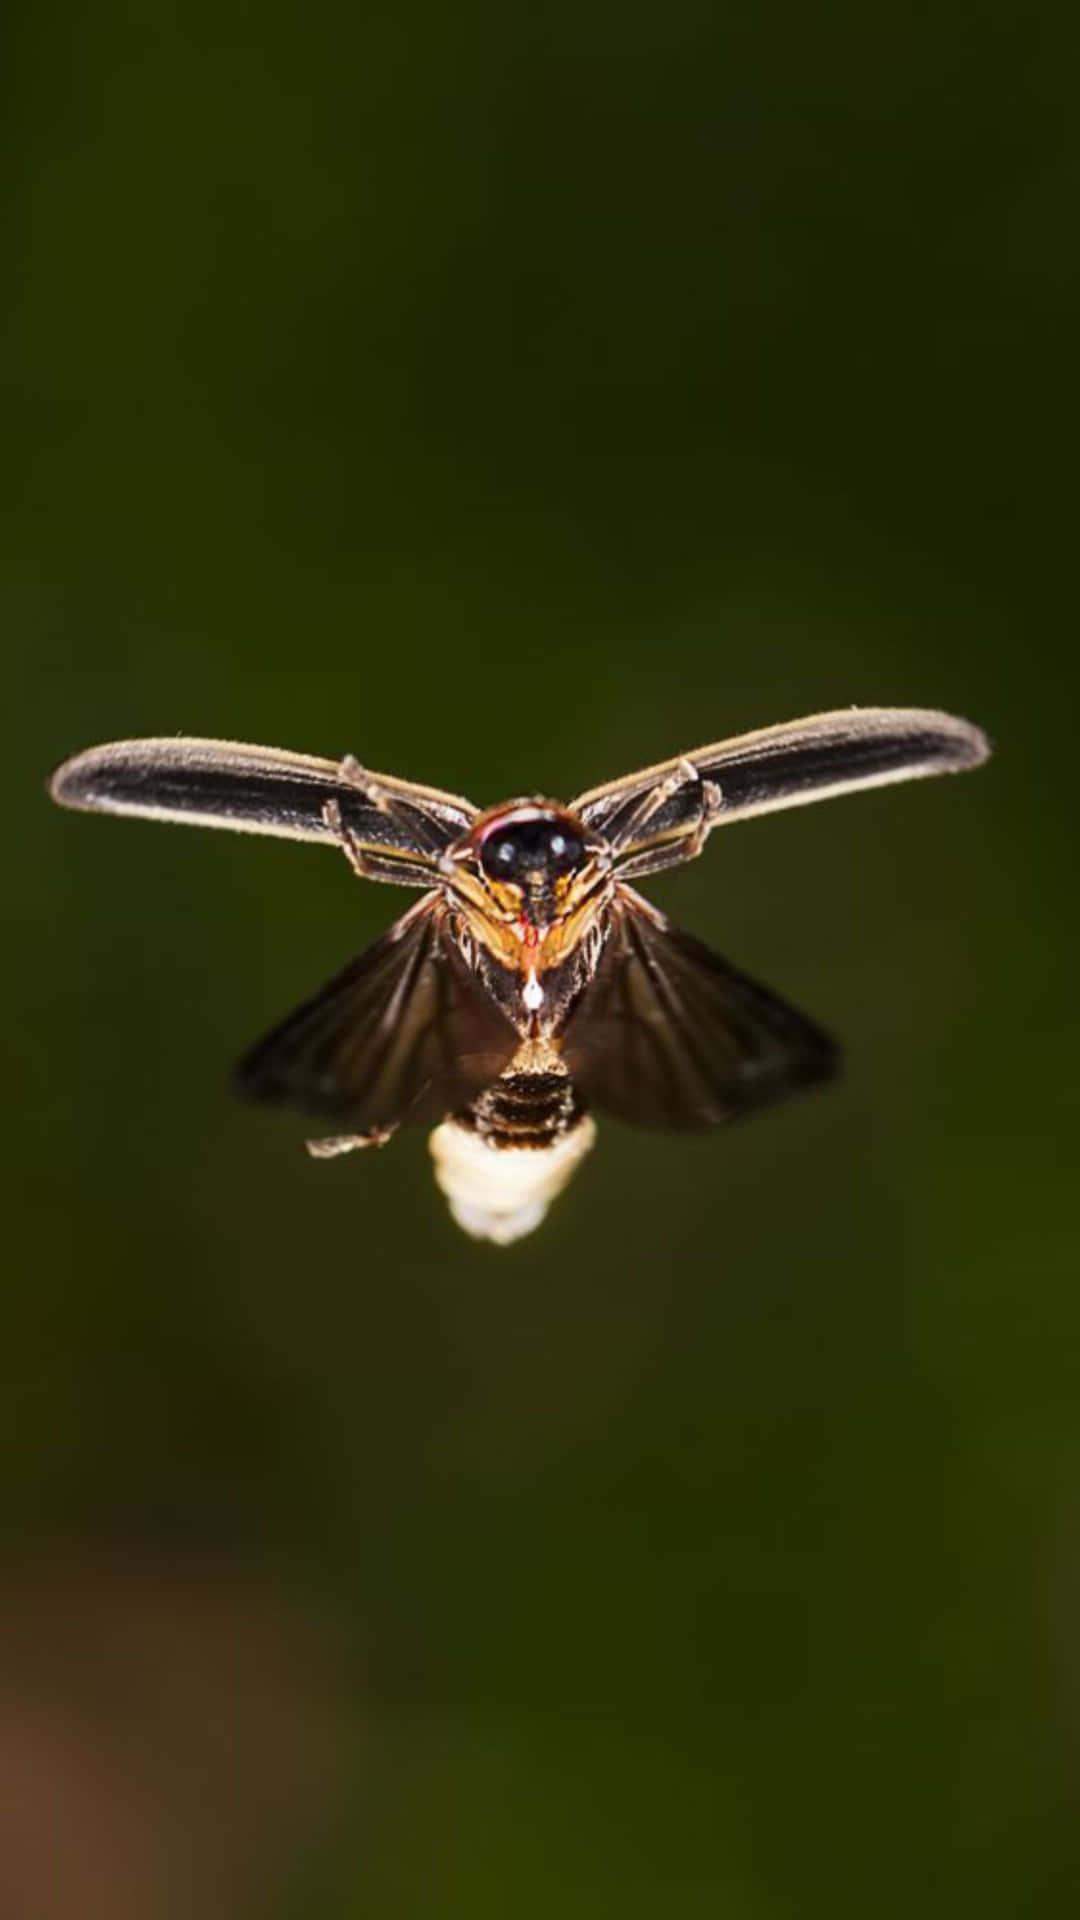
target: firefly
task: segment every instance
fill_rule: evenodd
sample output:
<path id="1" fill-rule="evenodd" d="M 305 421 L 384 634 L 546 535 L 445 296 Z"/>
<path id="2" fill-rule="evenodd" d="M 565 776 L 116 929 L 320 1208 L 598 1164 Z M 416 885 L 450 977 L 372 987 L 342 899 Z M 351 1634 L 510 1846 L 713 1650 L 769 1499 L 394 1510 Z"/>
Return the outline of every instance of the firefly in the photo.
<path id="1" fill-rule="evenodd" d="M 459 1225 L 476 1238 L 507 1245 L 533 1230 L 595 1141 L 595 1111 L 648 1127 L 699 1131 L 741 1118 L 835 1075 L 839 1048 L 823 1029 L 671 922 L 630 883 L 699 856 L 714 828 L 762 814 L 896 781 L 976 767 L 991 751 L 983 732 L 963 719 L 929 710 L 869 708 L 824 713 L 703 747 L 583 793 L 568 805 L 533 795 L 481 810 L 464 798 L 367 769 L 350 755 L 335 761 L 265 747 L 184 737 L 142 739 L 93 747 L 62 763 L 49 784 L 53 799 L 67 807 L 316 842 L 340 850 L 357 878 L 422 889 L 420 897 L 376 942 L 253 1047 L 235 1069 L 236 1089 L 252 1099 L 298 1107 L 334 1129 L 307 1143 L 318 1159 L 383 1145 L 403 1126 L 430 1124 L 435 1176 Z"/>

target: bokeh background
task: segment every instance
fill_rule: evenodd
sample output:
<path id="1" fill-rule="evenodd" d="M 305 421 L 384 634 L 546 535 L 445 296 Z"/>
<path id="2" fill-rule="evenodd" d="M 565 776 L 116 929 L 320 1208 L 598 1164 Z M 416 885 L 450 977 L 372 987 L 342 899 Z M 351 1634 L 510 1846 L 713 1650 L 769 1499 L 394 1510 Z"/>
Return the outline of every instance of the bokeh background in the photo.
<path id="1" fill-rule="evenodd" d="M 5 697 L 4 1315 L 0 1355 L 0 1910 L 5 1920 L 620 1915 L 745 1920 L 1072 1913 L 1080 1864 L 1080 1471 L 1075 980 L 1078 27 L 1070 7 L 636 4 L 287 6 L 15 3 L 6 16 L 0 571 Z M 844 1083 L 742 1130 L 687 1142 L 604 1124 L 597 1149 L 540 1234 L 509 1252 L 474 1246 L 449 1225 L 420 1136 L 369 1159 L 311 1164 L 298 1121 L 239 1108 L 225 1090 L 231 1059 L 407 904 L 313 849 L 60 814 L 42 794 L 51 764 L 99 739 L 182 730 L 341 754 L 491 801 L 524 788 L 566 794 L 703 740 L 847 702 L 944 705 L 986 725 L 998 752 L 984 771 L 748 824 L 649 890 L 672 914 L 845 1037 Z"/>

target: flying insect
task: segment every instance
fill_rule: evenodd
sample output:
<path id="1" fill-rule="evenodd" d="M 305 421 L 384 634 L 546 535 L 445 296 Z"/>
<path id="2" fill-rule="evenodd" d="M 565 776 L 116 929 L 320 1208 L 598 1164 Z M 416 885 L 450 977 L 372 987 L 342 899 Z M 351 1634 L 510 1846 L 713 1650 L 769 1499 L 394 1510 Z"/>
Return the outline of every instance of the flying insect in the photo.
<path id="1" fill-rule="evenodd" d="M 431 1123 L 435 1174 L 458 1224 L 475 1237 L 507 1245 L 533 1230 L 594 1142 L 594 1110 L 649 1127 L 703 1130 L 745 1116 L 835 1075 L 839 1048 L 822 1028 L 676 926 L 629 883 L 697 857 L 715 827 L 867 787 L 976 767 L 991 750 L 981 730 L 962 719 L 929 710 L 869 708 L 825 713 L 706 746 L 579 795 L 570 805 L 532 795 L 481 811 L 467 799 L 366 769 L 351 754 L 337 761 L 263 747 L 185 737 L 139 739 L 91 748 L 62 763 L 49 784 L 53 799 L 68 807 L 317 842 L 340 850 L 359 878 L 423 889 L 420 899 L 359 957 L 252 1048 L 235 1069 L 243 1096 L 304 1109 L 334 1130 L 307 1143 L 316 1158 L 384 1144 L 402 1126 Z"/>

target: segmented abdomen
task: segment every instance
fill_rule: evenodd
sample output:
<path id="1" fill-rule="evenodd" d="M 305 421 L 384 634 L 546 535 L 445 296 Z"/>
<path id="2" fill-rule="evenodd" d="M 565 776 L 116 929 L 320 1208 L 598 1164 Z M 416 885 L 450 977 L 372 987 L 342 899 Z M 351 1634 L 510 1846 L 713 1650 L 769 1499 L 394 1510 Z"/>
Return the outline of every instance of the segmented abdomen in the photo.
<path id="1" fill-rule="evenodd" d="M 565 1072 L 539 1071 L 509 1071 L 487 1088 L 458 1119 L 494 1146 L 545 1148 L 571 1129 L 583 1115 L 584 1106 Z"/>

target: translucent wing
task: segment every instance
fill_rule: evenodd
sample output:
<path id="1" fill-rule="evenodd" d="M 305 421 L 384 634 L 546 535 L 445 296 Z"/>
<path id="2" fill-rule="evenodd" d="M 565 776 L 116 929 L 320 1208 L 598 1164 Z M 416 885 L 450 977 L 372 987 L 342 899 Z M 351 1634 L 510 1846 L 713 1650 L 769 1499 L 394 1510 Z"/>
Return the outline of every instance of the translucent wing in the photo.
<path id="1" fill-rule="evenodd" d="M 620 872 L 627 878 L 693 857 L 710 828 L 773 810 L 800 805 L 867 787 L 974 767 L 986 759 L 991 748 L 983 732 L 964 720 L 931 710 L 872 708 L 841 710 L 771 727 L 703 748 L 585 793 L 573 803 L 576 813 L 615 848 Z"/>
<path id="2" fill-rule="evenodd" d="M 817 1026 L 690 936 L 673 928 L 634 892 L 621 886 L 612 909 L 612 925 L 596 973 L 569 1019 L 562 1054 L 572 1079 L 589 1103 L 635 1124 L 682 1129 L 706 1128 L 737 1118 L 833 1076 L 839 1063 L 837 1045 Z"/>
<path id="3" fill-rule="evenodd" d="M 365 770 L 349 759 L 339 762 L 248 744 L 177 737 L 113 743 L 87 750 L 66 761 L 51 778 L 51 796 L 63 806 L 339 845 L 342 838 L 327 816 L 327 803 L 339 810 L 340 821 L 371 868 L 371 878 L 430 885 L 434 860 L 450 843 L 466 832 L 477 811 L 466 799 Z"/>
<path id="4" fill-rule="evenodd" d="M 437 895 L 422 900 L 336 978 L 256 1045 L 237 1066 L 236 1090 L 253 1099 L 290 1105 L 346 1123 L 359 1131 L 430 1121 L 465 1105 L 504 1069 L 518 1044 L 517 1031 L 484 992 L 447 934 L 445 906 Z"/>

